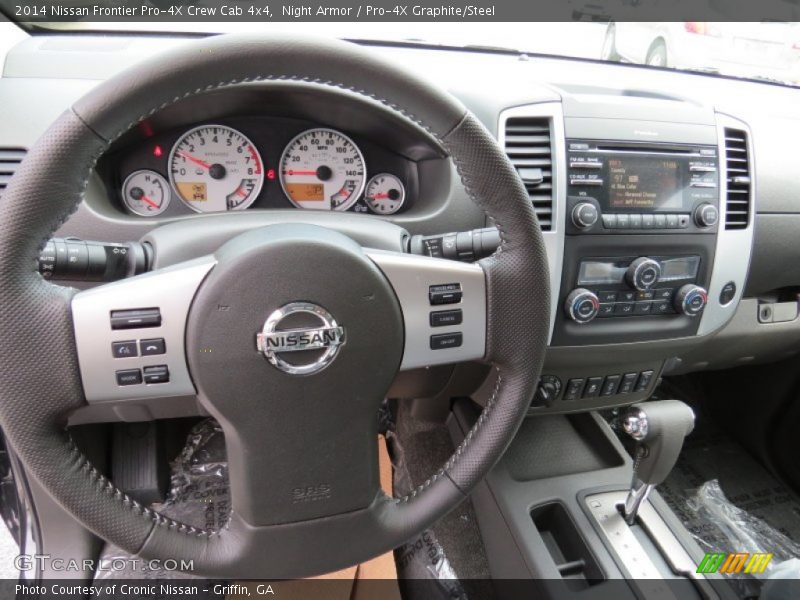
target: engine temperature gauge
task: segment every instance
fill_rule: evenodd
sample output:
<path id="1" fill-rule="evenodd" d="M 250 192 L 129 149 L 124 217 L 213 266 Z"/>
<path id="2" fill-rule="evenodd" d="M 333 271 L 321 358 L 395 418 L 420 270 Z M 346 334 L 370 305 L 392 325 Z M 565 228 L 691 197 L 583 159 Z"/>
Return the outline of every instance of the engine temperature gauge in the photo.
<path id="1" fill-rule="evenodd" d="M 169 185 L 164 177 L 152 170 L 139 170 L 130 174 L 125 180 L 122 187 L 122 195 L 124 203 L 129 210 L 137 215 L 149 217 L 161 214 L 168 206 L 170 197 L 169 192 Z"/>
<path id="2" fill-rule="evenodd" d="M 398 177 L 388 173 L 381 173 L 372 177 L 366 186 L 365 197 L 364 199 L 369 209 L 378 214 L 387 215 L 396 213 L 400 209 L 404 202 L 405 198 L 405 187 Z"/>

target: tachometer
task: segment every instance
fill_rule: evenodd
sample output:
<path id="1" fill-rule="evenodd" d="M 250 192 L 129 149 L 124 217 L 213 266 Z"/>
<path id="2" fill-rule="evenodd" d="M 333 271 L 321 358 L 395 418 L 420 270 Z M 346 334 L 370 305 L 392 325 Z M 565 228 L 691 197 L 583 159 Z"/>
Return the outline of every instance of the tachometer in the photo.
<path id="1" fill-rule="evenodd" d="M 256 200 L 264 181 L 264 170 L 262 160 L 254 144 L 243 134 L 229 127 L 218 125 L 204 125 L 188 131 L 174 145 L 169 158 L 170 180 L 174 189 L 183 202 L 195 211 L 209 212 L 246 209 Z"/>
<path id="2" fill-rule="evenodd" d="M 349 209 L 358 199 L 364 190 L 366 169 L 363 155 L 354 142 L 342 133 L 329 129 L 320 128 L 308 130 L 300 134 L 289 143 L 283 153 L 280 163 L 280 180 L 284 191 L 293 204 L 302 208 L 343 211 Z"/>

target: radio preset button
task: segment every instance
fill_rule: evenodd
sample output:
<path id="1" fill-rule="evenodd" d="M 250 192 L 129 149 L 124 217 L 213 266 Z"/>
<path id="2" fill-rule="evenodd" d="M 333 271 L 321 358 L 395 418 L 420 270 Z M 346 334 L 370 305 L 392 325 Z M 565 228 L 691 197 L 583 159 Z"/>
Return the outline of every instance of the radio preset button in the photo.
<path id="1" fill-rule="evenodd" d="M 617 226 L 617 214 L 602 214 L 602 220 L 604 228 L 609 229 L 615 229 Z"/>
<path id="2" fill-rule="evenodd" d="M 630 215 L 626 214 L 617 214 L 617 221 L 616 225 L 617 229 L 626 229 L 630 228 Z"/>
<path id="3" fill-rule="evenodd" d="M 631 229 L 642 229 L 642 214 L 629 214 L 630 226 Z"/>
<path id="4" fill-rule="evenodd" d="M 666 222 L 666 229 L 678 229 L 678 214 L 665 214 Z"/>
<path id="5" fill-rule="evenodd" d="M 664 214 L 655 214 L 654 217 L 654 227 L 657 229 L 666 229 L 666 218 Z"/>
<path id="6" fill-rule="evenodd" d="M 654 214 L 643 214 L 642 217 L 642 229 L 653 229 L 655 225 L 654 220 Z"/>

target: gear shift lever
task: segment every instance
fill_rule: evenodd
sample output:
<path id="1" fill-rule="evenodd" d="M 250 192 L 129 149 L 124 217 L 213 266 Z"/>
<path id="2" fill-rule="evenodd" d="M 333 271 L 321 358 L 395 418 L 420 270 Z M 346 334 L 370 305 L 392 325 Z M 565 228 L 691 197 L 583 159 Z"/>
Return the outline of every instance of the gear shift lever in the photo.
<path id="1" fill-rule="evenodd" d="M 647 498 L 652 488 L 664 481 L 676 463 L 685 438 L 694 428 L 694 413 L 689 406 L 679 400 L 665 400 L 630 406 L 620 416 L 620 421 L 625 432 L 638 442 L 634 456 L 633 476 L 629 493 L 623 508 L 624 519 L 629 525 L 633 525 L 641 505 Z"/>

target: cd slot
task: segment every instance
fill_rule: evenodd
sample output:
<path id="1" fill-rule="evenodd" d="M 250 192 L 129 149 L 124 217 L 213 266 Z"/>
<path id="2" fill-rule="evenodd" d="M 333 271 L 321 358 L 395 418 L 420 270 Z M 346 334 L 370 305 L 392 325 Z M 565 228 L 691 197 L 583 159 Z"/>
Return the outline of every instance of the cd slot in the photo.
<path id="1" fill-rule="evenodd" d="M 700 156 L 699 149 L 676 146 L 645 146 L 634 144 L 616 144 L 612 145 L 606 144 L 598 144 L 595 151 L 613 153 L 630 153 L 653 154 L 667 154 L 689 156 Z"/>

